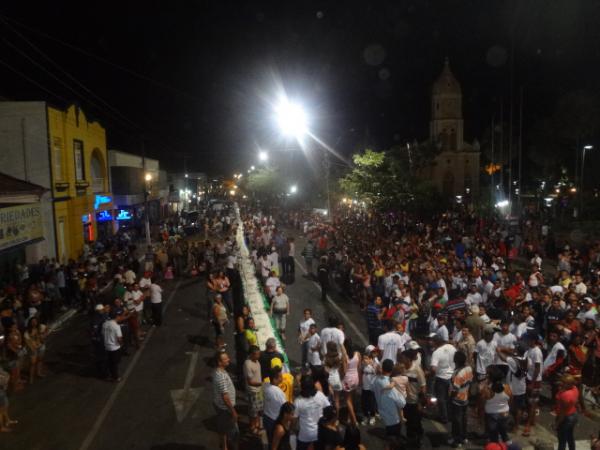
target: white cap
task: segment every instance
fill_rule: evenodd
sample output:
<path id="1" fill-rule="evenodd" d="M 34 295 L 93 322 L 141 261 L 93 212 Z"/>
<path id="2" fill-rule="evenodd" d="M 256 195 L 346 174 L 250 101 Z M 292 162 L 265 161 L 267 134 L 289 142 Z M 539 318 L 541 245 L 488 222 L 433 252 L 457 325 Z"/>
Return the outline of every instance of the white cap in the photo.
<path id="1" fill-rule="evenodd" d="M 421 348 L 417 341 L 413 340 L 409 342 L 408 343 L 406 346 L 408 350 L 417 350 Z"/>
<path id="2" fill-rule="evenodd" d="M 95 306 L 95 310 L 98 311 L 103 311 L 104 309 L 104 305 L 102 304 L 98 304 Z"/>

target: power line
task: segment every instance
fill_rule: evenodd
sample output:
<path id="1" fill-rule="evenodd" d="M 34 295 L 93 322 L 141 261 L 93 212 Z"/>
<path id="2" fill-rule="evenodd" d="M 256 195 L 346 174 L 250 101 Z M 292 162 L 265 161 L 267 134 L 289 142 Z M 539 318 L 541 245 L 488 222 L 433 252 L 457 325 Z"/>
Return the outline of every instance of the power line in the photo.
<path id="1" fill-rule="evenodd" d="M 55 93 L 42 85 L 25 74 L 8 63 L 1 59 L 0 60 L 0 64 L 3 65 L 9 69 L 44 91 L 49 94 L 65 103 L 71 103 L 70 101 L 60 95 Z"/>
<path id="2" fill-rule="evenodd" d="M 81 93 L 76 90 L 68 83 L 64 81 L 60 78 L 48 70 L 41 64 L 10 42 L 5 39 L 1 40 L 7 45 L 12 48 L 33 64 L 44 72 L 53 79 L 77 96 L 88 102 L 91 106 L 95 107 L 100 110 L 104 110 L 101 106 L 92 100 L 85 98 Z M 117 120 L 121 120 L 116 118 L 109 114 L 109 115 Z"/>
<path id="3" fill-rule="evenodd" d="M 148 82 L 182 96 L 196 100 L 195 96 L 187 92 L 181 90 L 164 82 L 155 79 L 112 61 L 75 45 L 62 40 L 45 32 L 32 27 L 21 22 L 13 18 L 0 14 L 0 18 L 14 23 L 21 27 L 30 31 L 38 35 L 51 40 L 82 54 L 127 73 L 130 75 Z"/>
<path id="4" fill-rule="evenodd" d="M 117 109 L 113 107 L 103 99 L 65 70 L 56 62 L 12 26 L 4 19 L 0 16 L 0 20 L 39 54 L 45 59 L 51 63 L 62 73 L 68 78 L 81 87 L 85 91 L 95 98 L 111 111 L 121 117 L 121 119 L 128 123 L 128 125 L 139 129 L 140 127 L 128 118 Z M 51 73 L 44 67 L 22 51 L 5 39 L 3 40 L 5 42 L 34 64 L 39 67 L 55 79 L 72 91 L 79 95 L 72 87 Z M 95 106 L 101 109 L 97 104 Z M 94 105 L 94 102 L 91 102 Z"/>

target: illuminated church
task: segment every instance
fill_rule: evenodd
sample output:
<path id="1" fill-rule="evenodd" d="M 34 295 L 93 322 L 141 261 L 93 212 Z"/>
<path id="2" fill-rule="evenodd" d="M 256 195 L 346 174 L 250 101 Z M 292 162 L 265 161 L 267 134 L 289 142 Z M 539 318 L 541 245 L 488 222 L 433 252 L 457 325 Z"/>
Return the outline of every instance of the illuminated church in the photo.
<path id="1" fill-rule="evenodd" d="M 446 58 L 442 72 L 432 86 L 430 133 L 430 141 L 440 149 L 440 153 L 436 157 L 433 164 L 423 170 L 422 176 L 430 179 L 441 193 L 445 196 L 475 196 L 479 191 L 480 153 L 479 142 L 476 140 L 471 144 L 464 141 L 464 123 L 462 111 L 462 91 L 459 83 L 454 76 L 450 69 L 448 58 Z"/>

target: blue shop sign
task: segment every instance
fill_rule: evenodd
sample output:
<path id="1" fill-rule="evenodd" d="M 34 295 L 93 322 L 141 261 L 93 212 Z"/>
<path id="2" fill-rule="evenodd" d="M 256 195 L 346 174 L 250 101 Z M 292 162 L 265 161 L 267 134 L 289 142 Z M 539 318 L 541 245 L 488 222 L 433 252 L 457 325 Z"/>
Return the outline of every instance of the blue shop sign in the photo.
<path id="1" fill-rule="evenodd" d="M 132 215 L 130 211 L 121 209 L 120 211 L 119 209 L 117 216 L 116 215 L 116 220 L 120 221 L 125 220 L 130 220 L 132 219 Z"/>
<path id="2" fill-rule="evenodd" d="M 99 222 L 103 222 L 112 221 L 112 215 L 110 211 L 102 211 L 96 214 L 96 221 Z"/>
<path id="3" fill-rule="evenodd" d="M 95 197 L 94 209 L 98 209 L 101 205 L 105 204 L 110 203 L 112 202 L 112 198 L 111 196 L 96 194 Z"/>

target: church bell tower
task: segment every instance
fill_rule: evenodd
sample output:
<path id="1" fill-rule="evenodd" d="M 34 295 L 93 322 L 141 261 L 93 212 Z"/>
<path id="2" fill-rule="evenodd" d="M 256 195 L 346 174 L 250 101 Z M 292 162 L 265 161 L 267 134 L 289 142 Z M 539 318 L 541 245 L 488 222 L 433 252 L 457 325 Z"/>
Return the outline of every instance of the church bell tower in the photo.
<path id="1" fill-rule="evenodd" d="M 440 146 L 442 152 L 451 151 L 458 151 L 462 150 L 464 141 L 463 131 L 464 125 L 462 111 L 462 93 L 460 85 L 450 70 L 448 57 L 446 57 L 443 70 L 440 75 L 433 85 L 432 90 L 431 116 L 430 127 L 430 140 Z"/>

